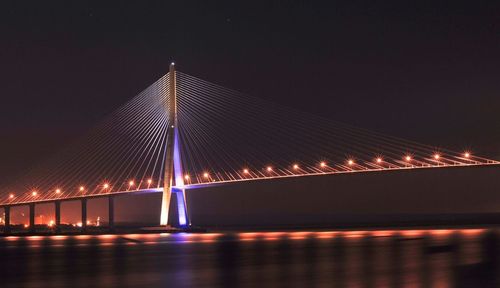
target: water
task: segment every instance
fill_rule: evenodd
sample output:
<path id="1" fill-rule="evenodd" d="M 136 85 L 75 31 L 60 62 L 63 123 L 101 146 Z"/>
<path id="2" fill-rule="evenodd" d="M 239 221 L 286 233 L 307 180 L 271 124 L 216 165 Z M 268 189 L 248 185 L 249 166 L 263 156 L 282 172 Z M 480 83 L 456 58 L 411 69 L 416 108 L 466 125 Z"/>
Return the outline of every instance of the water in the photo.
<path id="1" fill-rule="evenodd" d="M 497 287 L 498 255 L 498 236 L 496 231 L 481 229 L 456 230 L 345 231 L 296 232 L 220 233 L 192 234 L 147 234 L 80 236 L 52 236 L 12 237 L 0 238 L 0 287 L 242 287 Z"/>

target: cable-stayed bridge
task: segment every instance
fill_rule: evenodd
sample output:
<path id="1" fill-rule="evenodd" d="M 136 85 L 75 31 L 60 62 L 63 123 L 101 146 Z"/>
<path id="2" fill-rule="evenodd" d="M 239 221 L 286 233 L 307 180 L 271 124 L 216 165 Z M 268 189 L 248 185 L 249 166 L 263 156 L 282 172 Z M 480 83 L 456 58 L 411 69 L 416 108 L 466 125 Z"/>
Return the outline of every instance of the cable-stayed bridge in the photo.
<path id="1" fill-rule="evenodd" d="M 42 203 L 55 203 L 56 227 L 60 224 L 61 215 L 60 206 L 62 201 L 80 200 L 82 204 L 82 224 L 85 229 L 87 199 L 106 196 L 109 200 L 109 223 L 113 226 L 114 196 L 133 193 L 163 193 L 160 224 L 173 223 L 180 226 L 190 225 L 185 190 L 234 182 L 255 181 L 295 177 L 312 177 L 316 175 L 356 173 L 419 169 L 440 169 L 449 167 L 499 165 L 497 161 L 481 157 L 470 151 L 452 151 L 439 147 L 430 146 L 333 121 L 238 92 L 177 71 L 172 63 L 168 73 L 111 114 L 86 135 L 77 140 L 65 150 L 28 171 L 16 182 L 4 189 L 0 205 L 4 207 L 6 231 L 10 223 L 10 207 L 28 205 L 30 209 L 30 227 L 34 228 L 34 205 Z M 178 220 L 168 219 L 170 207 L 177 209 Z"/>

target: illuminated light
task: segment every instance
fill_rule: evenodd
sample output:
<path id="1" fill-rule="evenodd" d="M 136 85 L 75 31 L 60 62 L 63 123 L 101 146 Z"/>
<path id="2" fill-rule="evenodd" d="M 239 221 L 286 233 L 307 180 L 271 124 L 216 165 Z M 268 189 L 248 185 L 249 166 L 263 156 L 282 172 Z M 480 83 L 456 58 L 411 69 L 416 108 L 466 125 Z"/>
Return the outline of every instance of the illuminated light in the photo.
<path id="1" fill-rule="evenodd" d="M 291 232 L 286 234 L 290 240 L 291 239 L 296 240 L 305 239 L 309 236 L 310 236 L 312 232 L 305 231 L 303 232 Z"/>
<path id="2" fill-rule="evenodd" d="M 264 232 L 263 235 L 265 240 L 275 240 L 281 237 L 286 235 L 286 232 Z"/>
<path id="3" fill-rule="evenodd" d="M 436 230 L 431 230 L 430 233 L 434 236 L 446 236 L 451 234 L 452 232 L 453 234 L 453 230 L 449 229 L 440 229 Z"/>
<path id="4" fill-rule="evenodd" d="M 148 179 L 147 182 L 148 184 L 152 184 L 152 179 Z"/>
<path id="5" fill-rule="evenodd" d="M 86 240 L 92 238 L 90 237 L 94 237 L 95 236 L 87 235 L 76 235 L 78 236 L 73 236 L 76 238 L 80 240 Z"/>
<path id="6" fill-rule="evenodd" d="M 464 155 L 465 158 L 470 158 L 471 155 L 470 152 L 465 152 Z"/>
<path id="7" fill-rule="evenodd" d="M 82 227 L 82 222 L 77 222 L 76 225 L 78 227 Z"/>
<path id="8" fill-rule="evenodd" d="M 273 241 L 280 240 L 282 236 L 283 235 L 286 233 L 282 232 L 266 232 L 264 235 L 264 240 L 269 241 Z"/>
<path id="9" fill-rule="evenodd" d="M 28 228 L 30 226 L 28 224 L 24 224 L 24 228 Z"/>
<path id="10" fill-rule="evenodd" d="M 412 160 L 411 156 L 407 155 L 406 157 L 405 155 L 405 160 L 408 162 Z"/>
<path id="11" fill-rule="evenodd" d="M 270 166 L 269 166 L 265 169 L 269 172 L 273 171 L 272 167 Z"/>
<path id="12" fill-rule="evenodd" d="M 38 192 L 36 191 L 32 191 L 32 196 L 34 197 L 38 195 Z"/>
<path id="13" fill-rule="evenodd" d="M 108 189 L 109 188 L 109 184 L 108 183 L 104 183 L 106 184 L 103 184 L 103 189 Z"/>
<path id="14" fill-rule="evenodd" d="M 299 170 L 299 165 L 298 164 L 294 164 L 293 167 L 293 169 L 297 170 L 298 168 Z"/>
<path id="15" fill-rule="evenodd" d="M 55 191 L 56 194 L 60 194 L 61 193 L 61 189 L 57 188 Z"/>
<path id="16" fill-rule="evenodd" d="M 330 239 L 334 237 L 338 234 L 338 232 L 332 231 L 323 231 L 321 232 L 315 232 L 315 238 L 320 239 Z"/>
<path id="17" fill-rule="evenodd" d="M 394 231 L 386 230 L 381 230 L 379 231 L 372 231 L 371 234 L 374 237 L 390 237 L 394 235 L 395 233 Z"/>
<path id="18" fill-rule="evenodd" d="M 84 191 L 85 189 L 85 187 L 84 186 L 80 186 L 79 189 L 79 191 Z"/>
<path id="19" fill-rule="evenodd" d="M 10 193 L 12 194 L 9 194 L 9 198 L 12 199 L 15 197 L 14 194 Z"/>
<path id="20" fill-rule="evenodd" d="M 135 184 L 136 183 L 132 180 L 129 181 L 129 186 L 134 186 Z"/>
<path id="21" fill-rule="evenodd" d="M 247 169 L 243 169 L 243 173 L 245 174 L 249 174 L 249 170 Z"/>
<path id="22" fill-rule="evenodd" d="M 324 168 L 325 167 L 327 166 L 326 162 L 322 161 L 321 163 L 320 161 L 320 167 Z"/>
<path id="23" fill-rule="evenodd" d="M 376 157 L 376 162 L 378 163 L 382 163 L 383 159 L 382 161 L 382 158 L 378 157 L 377 159 Z"/>
<path id="24" fill-rule="evenodd" d="M 483 229 L 462 229 L 458 231 L 461 233 L 467 235 L 474 235 L 482 233 L 486 230 Z"/>
<path id="25" fill-rule="evenodd" d="M 351 159 L 349 160 L 348 161 L 348 165 L 352 166 L 354 163 L 355 162 Z"/>
<path id="26" fill-rule="evenodd" d="M 216 233 L 207 233 L 205 234 L 201 234 L 201 238 L 202 238 L 201 242 L 212 242 L 216 240 L 222 234 Z"/>
<path id="27" fill-rule="evenodd" d="M 209 178 L 209 173 L 205 172 L 203 175 L 204 178 Z"/>
<path id="28" fill-rule="evenodd" d="M 118 237 L 115 235 L 98 235 L 100 236 L 96 236 L 100 239 L 114 239 Z"/>
<path id="29" fill-rule="evenodd" d="M 260 233 L 256 232 L 246 232 L 242 233 L 239 233 L 238 236 L 240 240 L 246 241 L 250 240 L 254 240 L 260 236 Z"/>
<path id="30" fill-rule="evenodd" d="M 405 237 L 418 237 L 423 235 L 424 233 L 424 231 L 422 230 L 404 230 L 400 233 Z"/>
<path id="31" fill-rule="evenodd" d="M 43 239 L 45 237 L 41 236 L 28 236 L 27 239 L 31 241 L 39 241 Z"/>
<path id="32" fill-rule="evenodd" d="M 363 237 L 366 233 L 366 231 L 346 231 L 341 234 L 346 238 L 359 238 Z"/>
<path id="33" fill-rule="evenodd" d="M 49 227 L 52 227 L 54 225 L 54 221 L 52 220 L 50 220 L 48 224 Z"/>
<path id="34" fill-rule="evenodd" d="M 190 178 L 190 176 L 186 174 L 185 177 L 184 175 L 185 180 L 189 180 Z"/>
<path id="35" fill-rule="evenodd" d="M 435 158 L 436 160 L 440 159 L 440 155 L 438 154 L 434 154 L 433 158 L 434 156 L 434 160 Z"/>

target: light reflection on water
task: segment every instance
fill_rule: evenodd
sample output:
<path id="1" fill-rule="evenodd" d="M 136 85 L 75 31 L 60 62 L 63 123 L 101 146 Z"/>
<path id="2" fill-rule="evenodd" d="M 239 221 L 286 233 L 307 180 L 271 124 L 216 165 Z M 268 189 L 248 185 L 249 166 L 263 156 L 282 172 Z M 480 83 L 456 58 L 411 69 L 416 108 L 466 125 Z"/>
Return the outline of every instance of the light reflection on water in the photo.
<path id="1" fill-rule="evenodd" d="M 130 234 L 123 235 L 35 236 L 22 237 L 14 236 L 0 238 L 0 287 L 163 287 L 174 284 L 179 287 L 497 287 L 498 263 L 498 236 L 496 230 L 476 229 L 437 229 L 433 230 L 322 231 L 293 231 L 224 233 Z"/>

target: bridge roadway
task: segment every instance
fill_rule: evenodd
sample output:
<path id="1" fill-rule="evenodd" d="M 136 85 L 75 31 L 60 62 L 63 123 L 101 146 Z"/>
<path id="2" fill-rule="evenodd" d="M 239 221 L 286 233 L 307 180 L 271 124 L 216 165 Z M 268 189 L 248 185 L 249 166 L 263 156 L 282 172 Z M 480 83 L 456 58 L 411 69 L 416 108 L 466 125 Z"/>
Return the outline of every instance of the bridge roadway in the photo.
<path id="1" fill-rule="evenodd" d="M 4 210 L 5 214 L 4 219 L 4 234 L 8 234 L 11 232 L 10 215 L 10 211 L 11 207 L 22 206 L 29 206 L 29 228 L 30 232 L 35 232 L 35 204 L 41 204 L 54 203 L 55 213 L 55 226 L 56 232 L 60 230 L 61 224 L 61 202 L 81 201 L 82 232 L 85 232 L 87 227 L 87 200 L 97 198 L 108 198 L 108 215 L 109 229 L 114 231 L 114 197 L 122 195 L 132 194 L 153 193 L 160 193 L 164 190 L 161 186 L 160 188 L 152 188 L 136 190 L 121 191 L 98 194 L 83 195 L 61 198 L 44 199 L 33 201 L 28 201 L 12 203 L 4 203 L 0 205 Z"/>
<path id="2" fill-rule="evenodd" d="M 29 228 L 30 232 L 35 232 L 35 204 L 43 204 L 54 203 L 55 213 L 55 227 L 58 232 L 61 225 L 61 202 L 81 201 L 82 232 L 87 229 L 87 200 L 97 198 L 108 198 L 108 215 L 109 229 L 114 231 L 114 198 L 121 195 L 155 193 L 163 193 L 163 187 L 156 188 L 150 188 L 135 190 L 131 190 L 112 192 L 97 194 L 80 195 L 62 198 L 53 198 L 30 201 L 25 201 L 10 203 L 1 203 L 0 208 L 3 208 L 5 213 L 4 220 L 4 234 L 8 234 L 11 232 L 10 213 L 10 208 L 18 206 L 29 206 Z M 472 166 L 496 166 L 500 167 L 500 162 L 493 162 L 489 163 L 467 164 L 440 166 L 426 166 L 412 167 L 394 168 L 374 169 L 328 172 L 305 174 L 285 175 L 273 176 L 262 178 L 246 178 L 233 180 L 202 183 L 190 184 L 185 185 L 183 188 L 187 190 L 206 187 L 246 181 L 255 181 L 277 179 L 283 179 L 295 177 L 316 176 L 334 174 L 363 173 L 372 172 L 385 172 L 401 170 L 422 169 L 438 169 L 459 167 Z"/>

